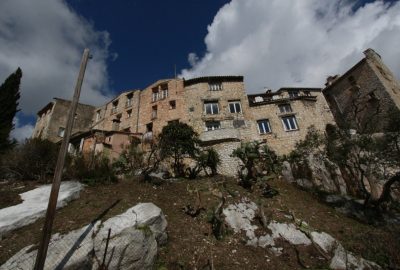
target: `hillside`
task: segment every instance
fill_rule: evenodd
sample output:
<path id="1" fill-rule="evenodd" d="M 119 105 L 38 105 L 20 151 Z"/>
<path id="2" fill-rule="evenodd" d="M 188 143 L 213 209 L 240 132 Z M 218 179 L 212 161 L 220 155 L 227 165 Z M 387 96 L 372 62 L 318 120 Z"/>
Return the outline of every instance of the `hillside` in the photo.
<path id="1" fill-rule="evenodd" d="M 217 207 L 219 200 L 215 195 L 219 190 L 227 199 L 224 207 L 245 197 L 263 207 L 267 219 L 290 223 L 293 216 L 298 219 L 307 223 L 311 229 L 328 233 L 341 242 L 345 249 L 368 260 L 374 261 L 384 267 L 400 265 L 400 227 L 395 225 L 376 227 L 367 225 L 346 217 L 319 201 L 317 197 L 301 190 L 279 179 L 271 180 L 271 186 L 279 191 L 279 195 L 269 198 L 261 198 L 256 194 L 250 193 L 236 184 L 234 179 L 219 176 L 214 178 L 203 178 L 196 180 L 177 180 L 164 183 L 158 186 L 137 181 L 139 179 L 123 180 L 116 184 L 89 186 L 81 193 L 81 197 L 58 211 L 53 232 L 65 233 L 81 227 L 94 219 L 118 200 L 117 204 L 106 213 L 104 219 L 121 213 L 130 207 L 140 202 L 152 202 L 162 209 L 168 222 L 167 230 L 169 239 L 167 245 L 161 248 L 156 269 L 202 269 L 209 261 L 213 262 L 215 269 L 301 269 L 308 267 L 315 269 L 328 268 L 328 260 L 317 250 L 310 247 L 295 248 L 285 241 L 280 241 L 279 246 L 283 247 L 282 255 L 276 256 L 269 249 L 247 246 L 244 234 L 235 234 L 229 229 L 222 240 L 216 240 L 212 233 L 208 218 L 212 210 Z M 0 265 L 15 253 L 27 245 L 37 243 L 40 236 L 43 218 L 35 223 L 15 231 L 0 241 Z M 204 210 L 195 218 L 184 213 L 183 208 L 188 205 L 195 206 L 198 190 Z M 1 202 L 3 206 L 18 202 L 16 192 L 13 198 L 5 184 L 1 185 L 0 198 L 6 198 L 7 202 Z M 258 228 L 254 233 L 259 234 Z"/>

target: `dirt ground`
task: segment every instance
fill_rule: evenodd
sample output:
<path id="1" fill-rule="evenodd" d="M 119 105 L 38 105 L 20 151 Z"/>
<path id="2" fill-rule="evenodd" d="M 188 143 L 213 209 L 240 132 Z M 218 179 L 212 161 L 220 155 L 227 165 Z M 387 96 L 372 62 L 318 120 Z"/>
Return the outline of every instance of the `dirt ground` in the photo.
<path id="1" fill-rule="evenodd" d="M 181 180 L 165 183 L 159 186 L 139 182 L 137 179 L 123 180 L 116 184 L 87 186 L 79 198 L 57 212 L 53 232 L 65 233 L 89 223 L 117 200 L 120 201 L 108 211 L 103 220 L 120 213 L 140 202 L 152 202 L 162 209 L 168 222 L 168 244 L 161 248 L 155 269 L 200 269 L 212 261 L 216 269 L 303 269 L 305 265 L 313 269 L 326 269 L 327 261 L 317 252 L 309 247 L 300 248 L 297 252 L 285 243 L 281 243 L 284 248 L 283 255 L 276 256 L 266 249 L 245 246 L 245 237 L 230 232 L 221 240 L 216 240 L 212 234 L 207 216 L 219 204 L 219 199 L 213 195 L 213 190 L 220 190 L 227 198 L 227 203 L 237 201 L 242 197 L 246 197 L 263 206 L 267 217 L 287 222 L 287 213 L 291 212 L 298 218 L 308 223 L 314 230 L 325 231 L 339 240 L 345 248 L 354 253 L 382 265 L 400 267 L 400 227 L 396 226 L 373 227 L 343 216 L 330 207 L 320 202 L 314 195 L 300 190 L 281 180 L 272 180 L 270 185 L 279 191 L 279 195 L 269 199 L 260 197 L 243 189 L 236 184 L 234 179 L 220 176 L 213 178 L 204 178 L 196 180 Z M 43 218 L 36 222 L 13 232 L 0 241 L 0 265 L 23 247 L 38 242 L 43 222 Z M 3 207 L 18 203 L 18 194 L 35 186 L 32 182 L 25 187 L 14 190 L 7 185 L 0 185 L 0 206 Z M 205 210 L 196 219 L 184 213 L 182 208 L 188 204 L 195 205 L 196 197 L 196 190 L 198 190 Z M 13 188 L 24 185 L 19 183 Z M 303 267 L 299 262 L 299 257 L 303 263 Z"/>

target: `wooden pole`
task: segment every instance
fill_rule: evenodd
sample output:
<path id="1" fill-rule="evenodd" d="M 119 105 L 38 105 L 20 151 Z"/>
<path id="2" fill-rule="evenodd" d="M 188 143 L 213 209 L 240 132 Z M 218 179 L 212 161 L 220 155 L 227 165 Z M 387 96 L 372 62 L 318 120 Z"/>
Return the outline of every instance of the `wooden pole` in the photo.
<path id="1" fill-rule="evenodd" d="M 74 94 L 70 108 L 66 128 L 60 149 L 55 170 L 46 216 L 43 228 L 42 236 L 37 255 L 34 270 L 43 270 L 45 263 L 48 247 L 50 241 L 53 223 L 56 212 L 56 208 L 61 181 L 62 173 L 68 148 L 70 138 L 73 126 L 76 111 L 79 99 L 84 76 L 88 59 L 89 59 L 89 49 L 85 49 L 83 54 Z"/>

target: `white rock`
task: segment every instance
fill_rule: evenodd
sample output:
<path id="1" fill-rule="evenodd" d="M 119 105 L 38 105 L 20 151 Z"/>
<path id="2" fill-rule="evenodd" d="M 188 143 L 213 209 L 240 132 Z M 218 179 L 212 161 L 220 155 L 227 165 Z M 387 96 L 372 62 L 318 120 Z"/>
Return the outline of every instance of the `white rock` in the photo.
<path id="1" fill-rule="evenodd" d="M 255 238 L 254 231 L 259 227 L 251 224 L 255 216 L 255 212 L 258 208 L 255 203 L 244 199 L 240 203 L 228 205 L 227 208 L 223 209 L 223 213 L 225 216 L 225 221 L 234 231 L 236 233 L 240 232 L 241 230 L 245 231 L 247 237 L 251 240 Z M 253 245 L 254 243 L 247 243 Z M 254 244 L 257 245 L 257 242 Z"/>
<path id="2" fill-rule="evenodd" d="M 101 264 L 104 253 L 106 240 L 108 235 L 108 229 L 111 228 L 111 234 L 107 256 L 107 263 L 111 256 L 113 258 L 108 269 L 151 269 L 157 254 L 157 244 L 163 244 L 167 240 L 166 229 L 167 223 L 161 209 L 151 203 L 143 203 L 129 209 L 125 213 L 109 219 L 101 225 L 100 222 L 73 231 L 65 235 L 55 234 L 52 236 L 48 251 L 45 268 L 46 270 L 61 269 L 95 269 Z M 16 269 L 29 270 L 33 269 L 37 251 L 31 245 L 21 250 L 0 267 L 0 270 Z"/>
<path id="3" fill-rule="evenodd" d="M 337 244 L 337 241 L 330 235 L 324 232 L 319 233 L 314 231 L 315 232 L 311 232 L 311 237 L 312 241 L 316 244 L 326 253 L 330 253 L 334 249 Z"/>
<path id="4" fill-rule="evenodd" d="M 260 237 L 259 237 L 258 241 L 258 245 L 263 248 L 267 247 L 268 246 L 274 246 L 275 244 L 273 237 L 270 235 L 265 235 Z"/>
<path id="5" fill-rule="evenodd" d="M 17 205 L 1 209 L 0 210 L 0 238 L 7 233 L 18 228 L 25 226 L 34 222 L 39 218 L 44 216 L 48 205 L 48 201 L 51 189 L 51 185 L 44 185 L 30 191 L 20 194 L 21 198 L 23 202 Z M 74 181 L 67 181 L 61 183 L 60 189 L 58 197 L 57 208 L 63 207 L 71 200 L 79 198 L 80 191 L 84 188 L 81 183 Z"/>
<path id="6" fill-rule="evenodd" d="M 92 225 L 88 225 L 80 229 L 72 231 L 66 235 L 54 234 L 51 238 L 49 245 L 45 267 L 45 269 L 80 269 L 84 266 L 91 266 L 91 260 L 89 255 L 93 249 L 92 235 L 94 226 Z M 37 253 L 37 251 L 32 245 L 24 248 L 13 256 L 4 264 L 0 268 L 0 270 L 17 269 L 29 270 L 33 269 Z M 76 250 L 71 248 L 76 247 Z"/>
<path id="7" fill-rule="evenodd" d="M 275 239 L 282 237 L 288 241 L 292 244 L 297 245 L 310 245 L 311 243 L 310 239 L 302 232 L 296 228 L 297 227 L 293 224 L 279 223 L 278 222 L 272 221 L 268 226 L 268 227 L 272 232 L 272 237 Z"/>
<path id="8" fill-rule="evenodd" d="M 340 244 L 338 244 L 333 257 L 330 264 L 330 268 L 335 270 L 354 269 L 360 270 L 367 269 L 381 269 L 381 267 L 374 263 L 370 261 L 368 261 L 362 258 L 357 258 L 351 253 L 345 250 L 343 246 Z"/>

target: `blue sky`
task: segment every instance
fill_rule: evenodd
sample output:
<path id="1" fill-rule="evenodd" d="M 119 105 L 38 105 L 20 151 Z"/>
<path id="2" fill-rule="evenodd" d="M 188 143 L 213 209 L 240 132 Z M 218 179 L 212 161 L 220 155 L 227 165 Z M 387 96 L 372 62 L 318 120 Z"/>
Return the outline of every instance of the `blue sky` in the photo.
<path id="1" fill-rule="evenodd" d="M 35 113 L 54 97 L 71 98 L 83 49 L 89 47 L 94 57 L 88 64 L 80 102 L 96 105 L 102 104 L 120 92 L 132 89 L 142 89 L 156 80 L 174 76 L 174 66 L 179 76 L 187 78 L 209 75 L 244 75 L 247 93 L 263 92 L 267 88 L 275 90 L 285 86 L 322 87 L 327 76 L 344 72 L 363 57 L 362 52 L 369 47 L 374 48 L 399 79 L 400 70 L 400 1 L 358 0 L 140 0 L 121 0 L 115 1 L 93 0 L 0 0 L 0 81 L 4 79 L 19 66 L 23 71 L 20 106 L 21 112 L 16 119 L 16 128 L 12 135 L 19 140 L 30 136 L 36 118 Z"/>

